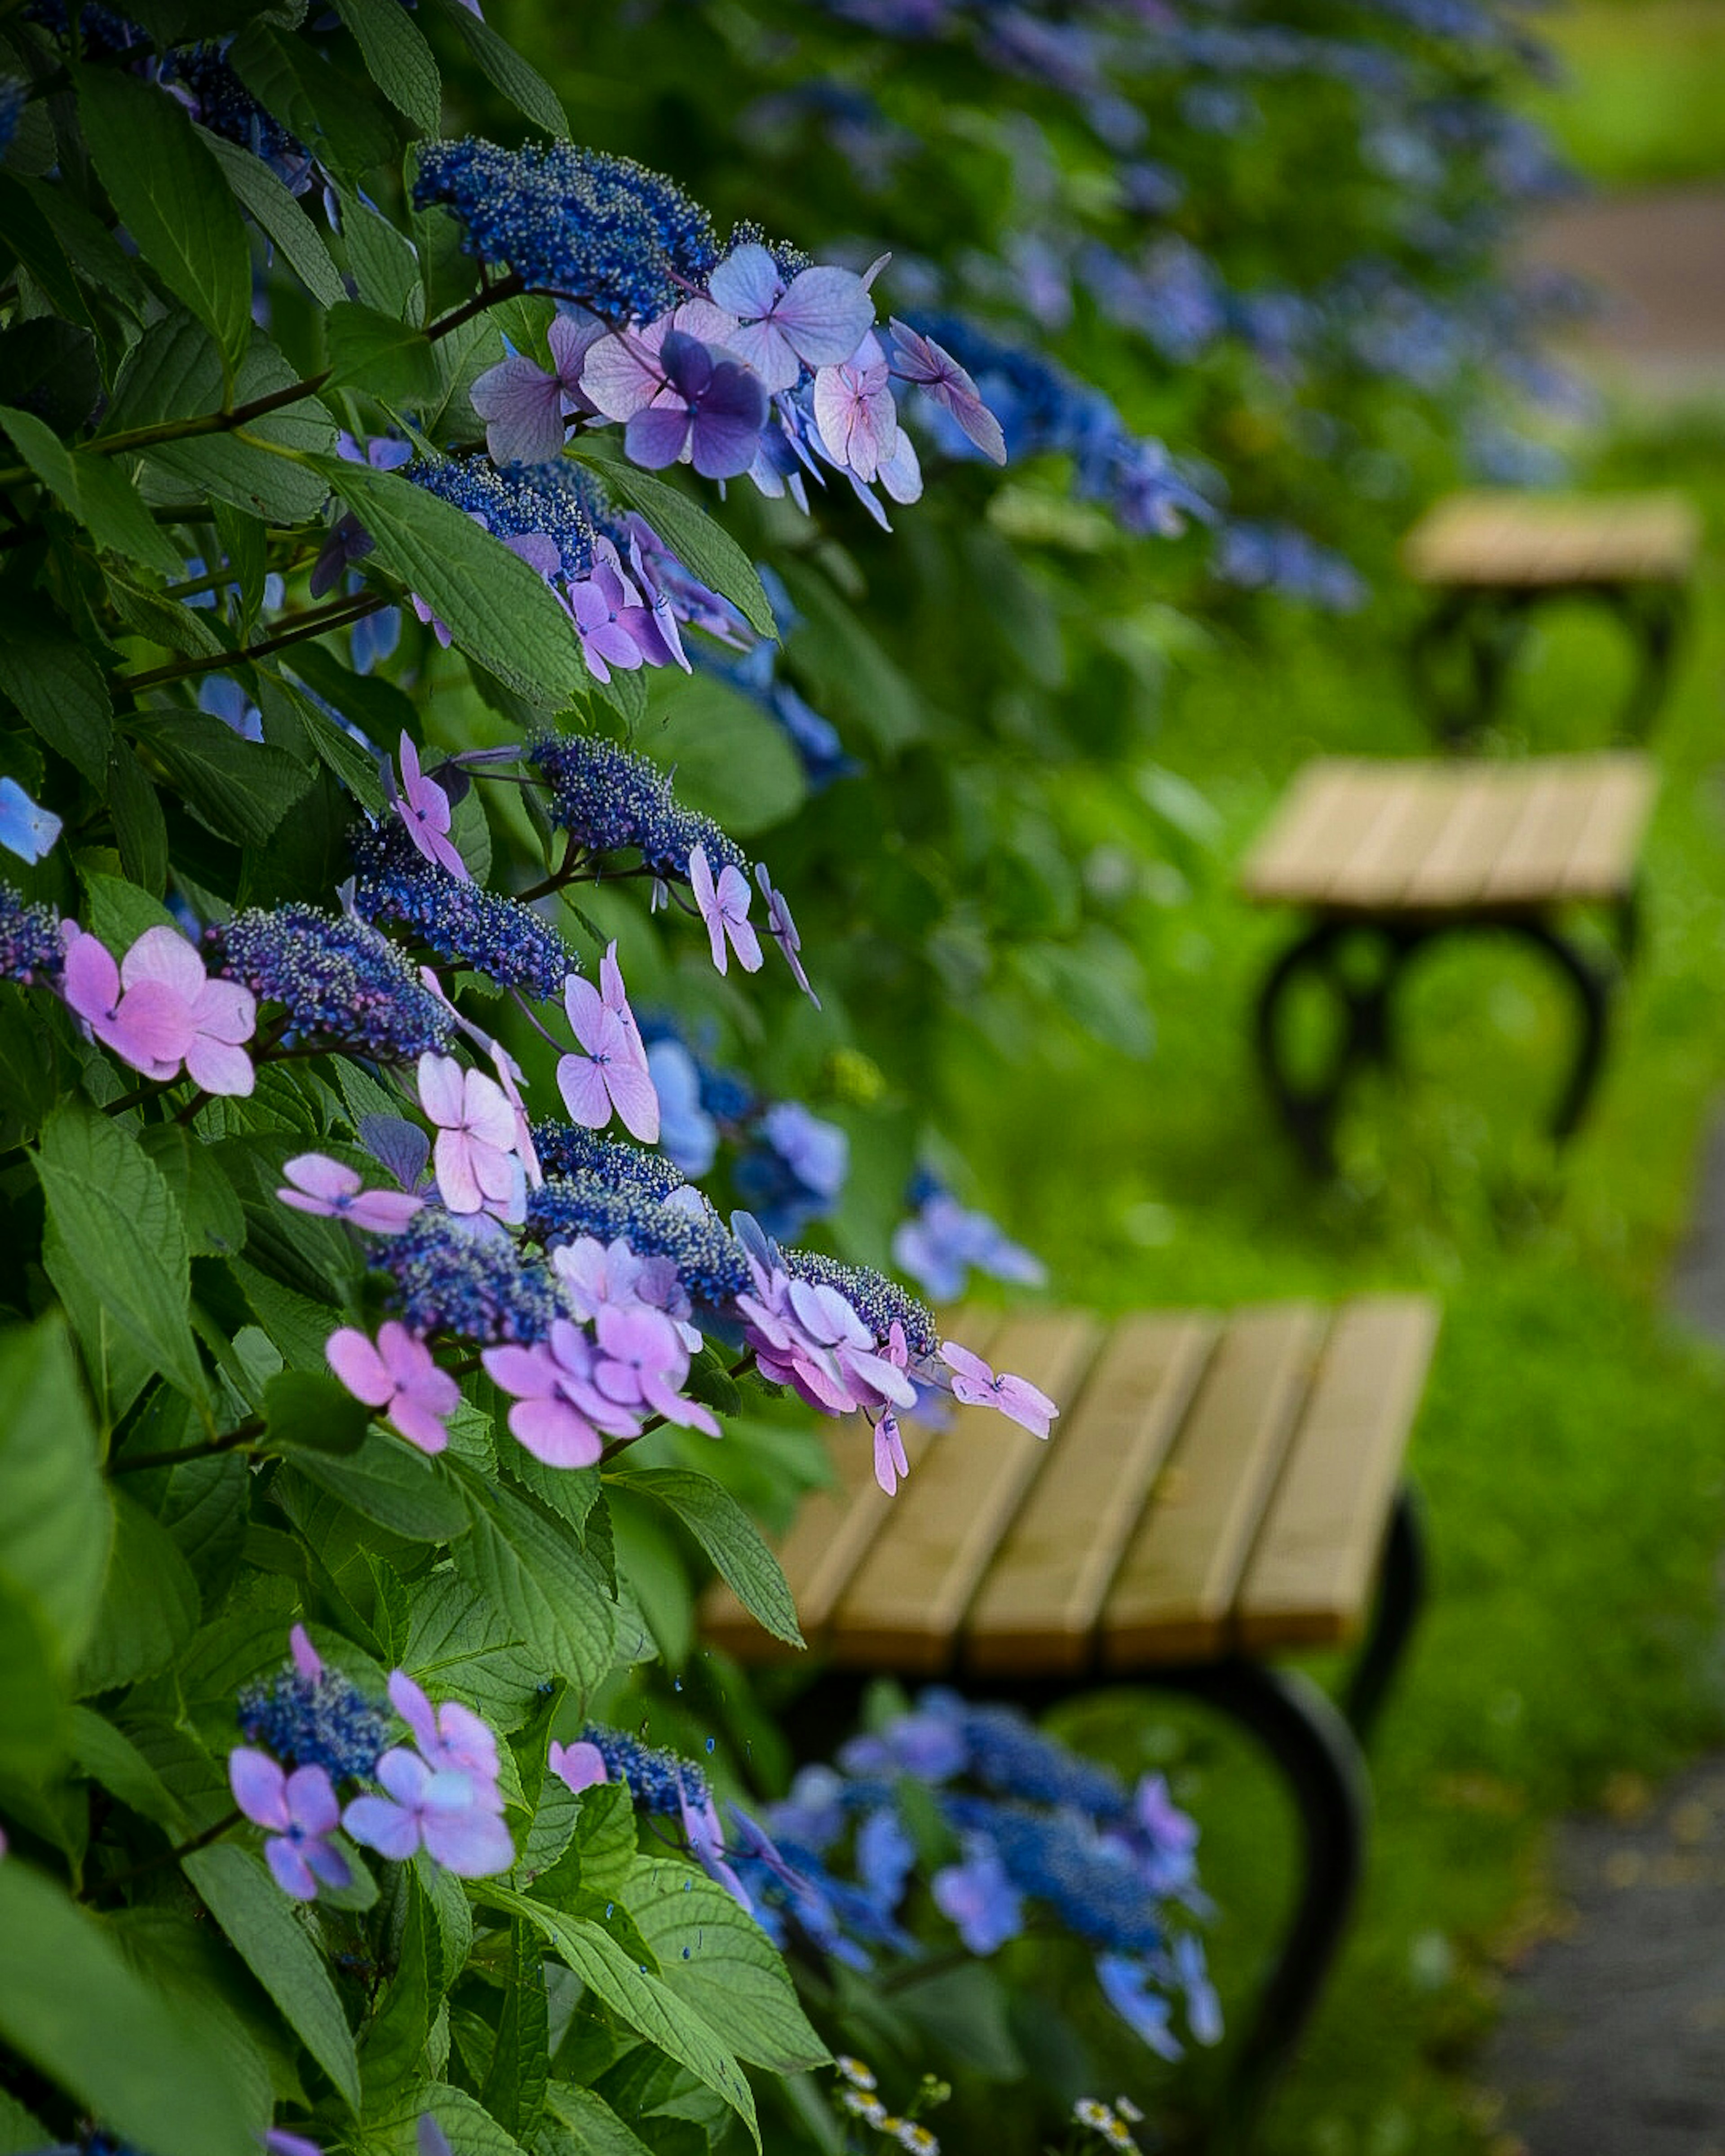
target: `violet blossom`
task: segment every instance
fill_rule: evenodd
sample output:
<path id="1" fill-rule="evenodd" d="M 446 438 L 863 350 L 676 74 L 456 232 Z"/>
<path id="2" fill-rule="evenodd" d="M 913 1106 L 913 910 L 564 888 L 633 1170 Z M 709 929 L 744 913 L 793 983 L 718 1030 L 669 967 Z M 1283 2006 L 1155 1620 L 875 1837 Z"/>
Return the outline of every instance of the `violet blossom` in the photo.
<path id="1" fill-rule="evenodd" d="M 516 1113 L 501 1086 L 485 1073 L 465 1068 L 454 1058 L 427 1051 L 419 1059 L 417 1075 L 420 1103 L 437 1129 L 433 1156 L 439 1188 L 448 1208 L 459 1214 L 487 1210 L 510 1224 L 525 1219 L 525 1169 L 514 1151 L 517 1128 Z"/>
<path id="2" fill-rule="evenodd" d="M 277 1188 L 278 1199 L 293 1209 L 315 1216 L 342 1219 L 356 1227 L 377 1235 L 401 1234 L 424 1203 L 419 1197 L 406 1191 L 366 1190 L 359 1171 L 323 1154 L 306 1153 L 286 1160 L 281 1171 L 287 1186 Z"/>
<path id="3" fill-rule="evenodd" d="M 356 1327 L 340 1327 L 326 1342 L 326 1356 L 332 1370 L 351 1394 L 375 1410 L 406 1440 L 427 1454 L 440 1453 L 448 1445 L 447 1420 L 460 1400 L 459 1387 L 454 1378 L 438 1366 L 427 1344 L 397 1320 L 385 1321 L 374 1343 Z"/>
<path id="4" fill-rule="evenodd" d="M 728 968 L 727 942 L 746 972 L 758 971 L 763 960 L 756 932 L 747 918 L 752 899 L 746 877 L 734 865 L 726 863 L 715 881 L 705 845 L 696 845 L 689 855 L 689 876 L 696 906 L 709 935 L 713 965 L 722 976 Z"/>
<path id="5" fill-rule="evenodd" d="M 268 1753 L 247 1747 L 235 1747 L 228 1756 L 228 1778 L 234 1799 L 245 1816 L 270 1830 L 264 1843 L 264 1857 L 279 1887 L 295 1900 L 315 1900 L 321 1882 L 340 1889 L 352 1883 L 352 1872 L 347 1860 L 328 1839 L 340 1824 L 340 1810 L 328 1773 L 320 1765 L 302 1766 L 289 1774 Z"/>

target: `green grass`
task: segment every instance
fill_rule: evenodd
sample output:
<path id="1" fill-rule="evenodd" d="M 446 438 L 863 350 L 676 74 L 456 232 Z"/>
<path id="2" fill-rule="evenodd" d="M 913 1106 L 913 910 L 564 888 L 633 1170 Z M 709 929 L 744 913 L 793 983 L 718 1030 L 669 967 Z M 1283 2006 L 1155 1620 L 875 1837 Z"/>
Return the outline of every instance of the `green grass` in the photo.
<path id="1" fill-rule="evenodd" d="M 1255 984 L 1290 924 L 1253 914 L 1231 894 L 1233 866 L 1289 773 L 1318 750 L 1420 751 L 1398 665 L 1401 619 L 1300 625 L 1197 663 L 1170 709 L 1158 758 L 1215 804 L 1214 844 L 1190 843 L 1169 870 L 1164 829 L 1117 791 L 1090 804 L 1098 845 L 1163 857 L 1127 911 L 1147 973 L 1158 1045 L 1143 1065 L 1066 1042 L 1018 1052 L 1010 1084 L 992 1054 L 959 1052 L 943 1075 L 984 1186 L 1009 1194 L 1008 1224 L 1041 1250 L 1063 1294 L 1106 1308 L 1405 1286 L 1435 1291 L 1447 1314 L 1413 1454 L 1435 1545 L 1435 1594 L 1377 1748 L 1378 1836 L 1361 1918 L 1299 2066 L 1270 2123 L 1269 2147 L 1329 2156 L 1431 2156 L 1492 2146 L 1493 2106 L 1469 2078 L 1510 1948 L 1538 1926 L 1551 1820 L 1597 1803 L 1615 1775 L 1658 1775 L 1725 1732 L 1715 1565 L 1725 1516 L 1725 1359 L 1661 1315 L 1661 1286 L 1687 1215 L 1697 1140 L 1725 1085 L 1725 438 L 1671 433 L 1620 441 L 1593 477 L 1687 485 L 1710 521 L 1697 619 L 1657 742 L 1665 782 L 1646 855 L 1647 931 L 1593 1122 L 1561 1157 L 1540 1134 L 1568 1018 L 1532 960 L 1475 939 L 1448 949 L 1410 984 L 1403 1070 L 1362 1101 L 1343 1132 L 1346 1176 L 1328 1191 L 1307 1182 L 1275 1126 L 1246 1046 Z M 1087 1738 L 1130 1762 L 1169 1753 L 1200 1815 L 1224 2000 L 1238 2008 L 1271 1937 L 1288 1876 L 1288 1828 L 1272 1783 L 1214 1731 L 1102 1703 L 1077 1717 Z M 1620 659 L 1608 629 L 1568 619 L 1539 636 L 1508 722 L 1512 736 L 1550 747 L 1593 742 Z M 1110 2061 L 1122 2086 L 1145 2092 L 1142 2059 L 1122 2049 Z"/>
<path id="2" fill-rule="evenodd" d="M 1563 80 L 1530 98 L 1529 109 L 1547 125 L 1576 165 L 1602 185 L 1625 187 L 1716 178 L 1725 173 L 1725 139 L 1717 120 L 1725 94 L 1725 7 L 1717 0 L 1582 0 L 1582 4 L 1553 9 L 1536 26 L 1563 64 Z"/>

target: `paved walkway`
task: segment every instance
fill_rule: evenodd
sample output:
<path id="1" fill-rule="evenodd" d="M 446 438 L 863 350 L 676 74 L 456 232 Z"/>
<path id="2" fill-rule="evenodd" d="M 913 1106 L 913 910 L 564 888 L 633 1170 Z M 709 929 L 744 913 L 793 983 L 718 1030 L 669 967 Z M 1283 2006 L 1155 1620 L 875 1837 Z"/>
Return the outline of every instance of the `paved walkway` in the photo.
<path id="1" fill-rule="evenodd" d="M 1510 1975 L 1498 2025 L 1476 2073 L 1502 2100 L 1504 2156 L 1725 2156 L 1725 1753 L 1706 1759 L 1656 1792 L 1626 1778 L 1612 1814 L 1573 1819 L 1559 1828 L 1550 1877 L 1561 1916 Z M 1725 398 L 1725 187 L 1664 191 L 1573 207 L 1544 222 L 1528 250 L 1534 261 L 1579 275 L 1600 287 L 1608 307 L 1569 354 L 1604 385 L 1644 402 Z M 1725 1345 L 1725 1110 L 1721 1111 L 1702 1153 L 1692 1229 L 1674 1268 L 1667 1297 L 1675 1313 Z"/>
<path id="2" fill-rule="evenodd" d="M 1627 388 L 1637 395 L 1681 399 L 1725 395 L 1725 186 L 1654 190 L 1570 204 L 1539 220 L 1526 251 L 1533 265 L 1574 275 L 1598 290 L 1604 311 L 1567 347 L 1569 355 L 1610 386 Z"/>

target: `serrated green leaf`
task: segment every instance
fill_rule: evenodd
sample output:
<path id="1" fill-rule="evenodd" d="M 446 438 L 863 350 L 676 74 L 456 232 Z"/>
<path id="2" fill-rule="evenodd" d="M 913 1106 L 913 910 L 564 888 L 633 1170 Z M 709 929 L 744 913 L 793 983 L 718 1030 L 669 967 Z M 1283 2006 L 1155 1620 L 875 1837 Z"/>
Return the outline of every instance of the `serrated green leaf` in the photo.
<path id="1" fill-rule="evenodd" d="M 356 302 L 345 302 L 331 311 L 326 323 L 331 388 L 357 387 L 390 404 L 411 404 L 435 392 L 437 375 L 434 351 L 422 329 Z"/>
<path id="2" fill-rule="evenodd" d="M 133 254 L 129 254 L 110 228 L 64 185 L 39 178 L 26 178 L 21 182 L 24 193 L 38 208 L 59 242 L 72 268 L 85 283 L 123 308 L 136 320 L 141 320 L 154 305 L 154 295 Z"/>
<path id="3" fill-rule="evenodd" d="M 69 1260 L 77 1266 L 90 1292 L 136 1345 L 188 1397 L 203 1402 L 208 1393 L 189 1321 L 189 1256 L 183 1224 L 166 1180 L 133 1137 L 80 1099 L 64 1101 L 44 1126 L 34 1161 L 52 1220 Z"/>
<path id="4" fill-rule="evenodd" d="M 269 1381 L 262 1398 L 267 1440 L 275 1445 L 338 1455 L 356 1453 L 365 1441 L 369 1424 L 369 1410 L 334 1378 L 311 1370 L 285 1370 Z"/>
<path id="5" fill-rule="evenodd" d="M 460 511 L 398 475 L 329 457 L 315 461 L 330 488 L 345 499 L 374 542 L 377 560 L 396 574 L 448 624 L 457 644 L 511 687 L 528 697 L 555 705 L 584 694 L 588 674 L 570 619 L 539 575 Z"/>
<path id="6" fill-rule="evenodd" d="M 792 1596 L 778 1561 L 750 1518 L 728 1491 L 710 1477 L 684 1469 L 664 1468 L 619 1472 L 612 1478 L 621 1486 L 651 1496 L 670 1510 L 693 1534 L 742 1604 L 770 1633 L 792 1646 L 804 1647 Z"/>
<path id="7" fill-rule="evenodd" d="M 435 2120 L 455 2156 L 526 2156 L 526 2153 L 474 2097 L 452 2084 L 434 2082 L 406 2090 L 384 2118 L 367 2121 L 367 2144 L 378 2156 L 417 2156 L 419 2119 L 427 2114 Z"/>
<path id="8" fill-rule="evenodd" d="M 141 714 L 133 722 L 133 732 L 166 768 L 190 808 L 218 835 L 242 846 L 262 846 L 310 786 L 312 772 L 286 752 L 265 742 L 248 742 L 212 715 L 178 709 L 168 715 Z"/>
<path id="9" fill-rule="evenodd" d="M 341 225 L 349 264 L 362 301 L 396 323 L 423 325 L 425 303 L 424 283 L 418 254 L 412 241 L 389 220 L 355 194 L 341 198 Z M 419 376 L 424 386 L 415 403 L 436 397 L 439 374 L 434 346 L 425 344 L 428 362 Z"/>
<path id="10" fill-rule="evenodd" d="M 63 1670 L 73 1666 L 91 1634 L 114 1532 L 108 1494 L 99 1468 L 96 1439 L 62 1323 L 50 1317 L 29 1328 L 14 1327 L 0 1335 L 0 1398 L 7 1404 L 0 1421 L 0 1577 L 38 1613 L 52 1653 Z"/>
<path id="11" fill-rule="evenodd" d="M 120 1801 L 179 1839 L 189 1831 L 188 1817 L 183 1806 L 133 1741 L 103 1716 L 81 1704 L 70 1710 L 69 1741 L 72 1756 L 79 1768 Z"/>
<path id="12" fill-rule="evenodd" d="M 499 1611 L 526 1645 L 540 1656 L 543 1676 L 564 1677 L 582 1694 L 590 1693 L 610 1667 L 614 1640 L 614 1608 L 593 1566 L 572 1534 L 521 1496 L 501 1485 L 486 1489 L 473 1478 L 465 1485 L 470 1528 L 454 1553 L 457 1570 Z"/>
<path id="13" fill-rule="evenodd" d="M 182 567 L 181 557 L 163 531 L 156 525 L 135 488 L 108 459 L 87 451 L 68 449 L 44 423 L 33 414 L 0 406 L 0 424 L 35 475 L 88 531 L 98 547 L 120 553 L 165 575 L 175 575 Z"/>
<path id="14" fill-rule="evenodd" d="M 358 2055 L 367 2114 L 375 2113 L 403 2084 L 417 2079 L 434 2010 L 428 1953 L 428 1931 L 432 1922 L 425 1895 L 412 1867 L 403 1868 L 399 1890 L 407 1902 L 395 1969 L 377 2010 L 365 2028 Z"/>
<path id="15" fill-rule="evenodd" d="M 784 1960 L 757 1923 L 721 1886 L 686 1862 L 667 1859 L 642 1859 L 629 1882 L 629 1913 L 656 1956 L 665 1984 L 700 2011 L 703 2019 L 739 2058 L 783 2075 L 826 2064 L 829 2053 L 803 2015 Z"/>
<path id="16" fill-rule="evenodd" d="M 639 511 L 685 565 L 709 586 L 737 605 L 759 635 L 771 639 L 778 634 L 771 606 L 753 563 L 724 528 L 677 489 L 644 472 L 612 453 L 608 446 L 606 450 L 578 449 L 577 454 L 591 465 L 615 501 Z"/>
<path id="17" fill-rule="evenodd" d="M 536 2129 L 543 2106 L 548 2070 L 548 2011 L 542 1949 L 536 1928 L 519 1920 L 511 1927 L 511 1951 L 504 1998 L 490 2066 L 481 2094 L 485 2109 L 516 2139 L 529 2140 Z"/>
<path id="18" fill-rule="evenodd" d="M 0 688 L 37 733 L 95 785 L 102 786 L 106 776 L 112 736 L 112 706 L 106 678 L 81 643 L 39 605 L 28 618 L 15 603 L 8 602 L 0 619 Z"/>
<path id="19" fill-rule="evenodd" d="M 172 1538 L 157 1520 L 125 1492 L 113 1490 L 115 1536 L 94 1630 L 84 1647 L 74 1680 L 80 1697 L 88 1697 L 158 1675 L 197 1631 L 201 1599 L 196 1579 Z"/>
<path id="20" fill-rule="evenodd" d="M 440 122 L 442 86 L 436 60 L 423 34 L 394 0 L 336 0 L 337 13 L 357 39 L 374 84 L 422 134 L 436 135 Z"/>
<path id="21" fill-rule="evenodd" d="M 228 50 L 228 63 L 264 108 L 335 172 L 353 182 L 396 157 L 399 142 L 397 127 L 363 84 L 338 70 L 306 40 L 282 33 L 265 21 L 255 19 L 241 30 Z"/>
<path id="22" fill-rule="evenodd" d="M 184 1126 L 175 1123 L 154 1127 L 141 1134 L 140 1141 L 147 1154 L 166 1177 L 185 1226 L 188 1251 L 193 1256 L 228 1256 L 238 1254 L 246 1241 L 246 1220 L 238 1194 L 213 1148 L 196 1139 Z"/>
<path id="23" fill-rule="evenodd" d="M 480 1901 L 536 1925 L 553 1953 L 631 2027 L 715 2090 L 746 2123 L 758 2150 L 761 2144 L 752 2093 L 736 2061 L 701 2014 L 660 1978 L 643 1972 L 598 1922 L 557 1912 L 491 1882 L 480 1882 L 475 1891 Z"/>
<path id="24" fill-rule="evenodd" d="M 259 670 L 259 699 L 267 726 L 272 716 L 272 699 L 284 699 L 304 732 L 311 748 L 341 785 L 372 814 L 382 814 L 384 799 L 376 759 L 292 681 Z"/>
<path id="25" fill-rule="evenodd" d="M 91 332 L 80 325 L 55 316 L 44 316 L 13 323 L 0 336 L 0 403 L 34 412 L 63 435 L 80 430 L 91 416 L 102 393 L 101 362 Z"/>
<path id="26" fill-rule="evenodd" d="M 594 2090 L 565 2082 L 552 2082 L 547 2089 L 547 2108 L 559 2127 L 565 2130 L 576 2156 L 653 2156 L 649 2148 Z"/>
<path id="27" fill-rule="evenodd" d="M 80 83 L 80 110 L 92 162 L 145 263 L 213 334 L 231 365 L 237 365 L 247 347 L 251 332 L 251 264 L 244 223 L 223 176 L 181 105 L 165 90 L 117 69 L 85 69 Z"/>
<path id="28" fill-rule="evenodd" d="M 172 1469 L 157 1516 L 192 1568 L 205 1601 L 214 1604 L 232 1584 L 247 1538 L 253 1479 L 247 1460 L 236 1450 L 218 1455 L 185 1461 Z"/>
<path id="29" fill-rule="evenodd" d="M 440 1543 L 465 1537 L 469 1516 L 459 1491 L 429 1460 L 403 1440 L 372 1430 L 357 1453 L 343 1456 L 304 1452 L 295 1455 L 295 1471 L 334 1496 L 365 1517 L 408 1540 Z"/>
<path id="30" fill-rule="evenodd" d="M 672 690 L 655 680 L 648 692 L 655 713 L 653 722 L 639 732 L 637 744 L 675 777 L 676 795 L 687 805 L 711 816 L 732 834 L 746 839 L 788 821 L 808 798 L 808 781 L 798 752 L 782 727 L 727 683 L 699 673 Z"/>
<path id="31" fill-rule="evenodd" d="M 198 135 L 216 161 L 238 201 L 253 218 L 320 305 L 328 308 L 347 298 L 346 287 L 315 224 L 270 166 L 242 146 L 199 127 Z"/>
<path id="32" fill-rule="evenodd" d="M 250 2146 L 258 2126 L 241 2085 L 215 2046 L 161 1991 L 132 1971 L 109 1930 L 16 1855 L 0 1863 L 0 2036 L 113 2130 L 157 2156 L 233 2156 Z"/>
<path id="33" fill-rule="evenodd" d="M 434 1697 L 454 1697 L 475 1710 L 495 1727 L 509 1729 L 518 1726 L 534 1701 L 544 1672 L 539 1658 L 526 1647 L 501 1610 L 452 1569 L 441 1569 L 415 1585 L 407 1640 L 399 1658 L 401 1666 Z"/>
<path id="34" fill-rule="evenodd" d="M 501 94 L 536 125 L 559 138 L 568 140 L 570 128 L 561 102 L 548 83 L 494 28 L 461 4 L 461 0 L 434 0 L 442 17 L 456 28 L 479 67 Z"/>
<path id="35" fill-rule="evenodd" d="M 233 1843 L 219 1843 L 183 1857 L 181 1866 L 215 1919 L 352 2111 L 358 2112 L 361 2100 L 360 2075 L 353 2039 L 325 1964 L 262 1861 Z"/>
<path id="36" fill-rule="evenodd" d="M 133 750 L 116 742 L 108 765 L 106 793 L 121 865 L 128 879 L 157 898 L 164 892 L 168 864 L 168 848 L 165 819 L 155 789 Z"/>

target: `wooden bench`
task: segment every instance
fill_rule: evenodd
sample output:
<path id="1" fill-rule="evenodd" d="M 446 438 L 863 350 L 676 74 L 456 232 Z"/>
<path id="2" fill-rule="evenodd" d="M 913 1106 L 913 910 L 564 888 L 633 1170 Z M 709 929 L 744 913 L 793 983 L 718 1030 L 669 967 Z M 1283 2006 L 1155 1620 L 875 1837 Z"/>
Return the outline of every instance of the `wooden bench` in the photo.
<path id="1" fill-rule="evenodd" d="M 1490 723 L 1500 704 L 1507 674 L 1534 609 L 1557 597 L 1586 598 L 1604 603 L 1621 619 L 1637 649 L 1637 670 L 1617 725 L 1622 737 L 1641 738 L 1664 697 L 1699 537 L 1699 521 L 1692 504 L 1671 493 L 1560 497 L 1511 493 L 1469 493 L 1440 501 L 1407 534 L 1401 554 L 1408 574 L 1439 596 L 1410 648 L 1416 687 L 1444 738 L 1455 743 Z"/>
<path id="2" fill-rule="evenodd" d="M 1611 995 L 1635 942 L 1637 861 L 1657 781 L 1652 761 L 1641 752 L 1623 751 L 1494 762 L 1321 758 L 1298 773 L 1242 868 L 1241 888 L 1255 903 L 1299 906 L 1311 919 L 1272 967 L 1259 997 L 1255 1029 L 1260 1061 L 1290 1132 L 1319 1172 L 1332 1171 L 1334 1121 L 1348 1082 L 1365 1063 L 1389 1055 L 1391 991 L 1408 962 L 1439 937 L 1465 930 L 1507 932 L 1532 944 L 1550 960 L 1574 991 L 1581 1023 L 1574 1058 L 1552 1122 L 1554 1136 L 1566 1137 L 1580 1122 L 1602 1067 Z M 1332 1052 L 1317 1077 L 1299 1081 L 1287 1023 L 1289 999 L 1316 982 L 1340 1009 Z M 1615 936 L 1617 963 L 1592 957 L 1564 932 L 1567 918 L 1584 907 L 1603 908 Z"/>
<path id="3" fill-rule="evenodd" d="M 829 1440 L 834 1486 L 808 1497 L 778 1549 L 811 1649 L 826 1667 L 788 1722 L 799 1757 L 824 1757 L 847 1734 L 870 1677 L 951 1676 L 970 1695 L 1005 1697 L 1035 1710 L 1098 1683 L 1148 1682 L 1193 1693 L 1245 1725 L 1287 1775 L 1301 1820 L 1305 1871 L 1294 1915 L 1239 2055 L 1235 2099 L 1248 2117 L 1303 2026 L 1342 1936 L 1363 1865 L 1368 1794 L 1362 1747 L 1414 1622 L 1424 1573 L 1417 1517 L 1400 1470 L 1438 1327 L 1435 1305 L 1419 1296 L 1368 1296 L 1332 1308 L 1293 1301 L 1234 1312 L 1155 1311 L 1107 1322 L 1071 1312 L 972 1312 L 952 1320 L 957 1333 L 997 1366 L 1024 1374 L 1064 1404 L 1046 1445 L 981 1409 L 958 1408 L 946 1428 L 906 1427 L 910 1480 L 891 1502 L 873 1484 L 869 1446 L 845 1429 Z M 763 1665 L 788 1655 L 718 1583 L 702 1602 L 702 1635 L 746 1664 Z M 1341 1710 L 1300 1673 L 1268 1666 L 1273 1655 L 1362 1640 Z"/>

